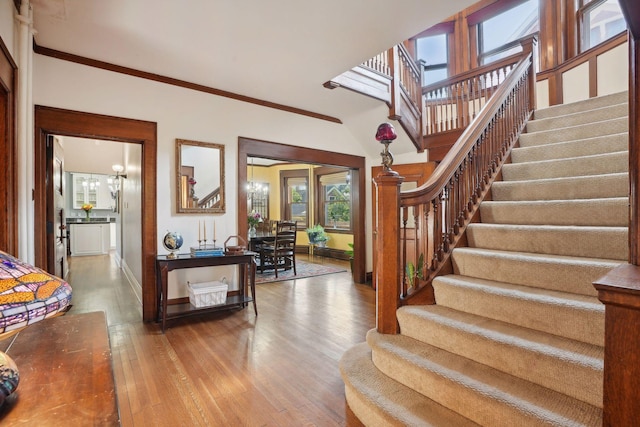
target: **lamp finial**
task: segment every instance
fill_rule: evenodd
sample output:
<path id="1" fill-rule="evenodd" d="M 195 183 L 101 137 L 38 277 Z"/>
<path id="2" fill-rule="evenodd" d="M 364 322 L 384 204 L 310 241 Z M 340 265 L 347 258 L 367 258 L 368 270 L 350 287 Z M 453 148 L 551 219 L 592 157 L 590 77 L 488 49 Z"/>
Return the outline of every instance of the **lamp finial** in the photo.
<path id="1" fill-rule="evenodd" d="M 383 123 L 378 126 L 376 134 L 376 140 L 383 144 L 384 144 L 384 150 L 380 153 L 382 158 L 382 164 L 385 171 L 391 171 L 391 166 L 393 163 L 393 156 L 388 147 L 390 143 L 398 137 L 393 126 L 389 123 Z"/>

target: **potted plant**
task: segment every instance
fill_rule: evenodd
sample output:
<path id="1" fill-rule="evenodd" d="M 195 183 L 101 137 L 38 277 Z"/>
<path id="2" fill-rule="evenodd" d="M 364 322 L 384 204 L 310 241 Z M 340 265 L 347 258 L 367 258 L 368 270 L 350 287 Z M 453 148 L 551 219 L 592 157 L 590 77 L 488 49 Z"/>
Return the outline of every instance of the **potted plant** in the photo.
<path id="1" fill-rule="evenodd" d="M 353 272 L 354 254 L 354 244 L 352 243 L 348 243 L 349 249 L 344 252 L 347 256 L 349 256 L 350 267 L 352 272 Z"/>
<path id="2" fill-rule="evenodd" d="M 329 238 L 324 229 L 319 223 L 315 225 L 306 229 L 310 244 L 319 246 L 320 247 L 324 247 Z"/>

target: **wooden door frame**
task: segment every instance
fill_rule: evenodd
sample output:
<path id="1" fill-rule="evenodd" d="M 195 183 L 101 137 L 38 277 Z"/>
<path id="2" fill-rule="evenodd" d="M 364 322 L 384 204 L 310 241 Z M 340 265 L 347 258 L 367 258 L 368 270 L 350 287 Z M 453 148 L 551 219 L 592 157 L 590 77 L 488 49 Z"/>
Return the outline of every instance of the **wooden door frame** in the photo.
<path id="1" fill-rule="evenodd" d="M 18 174 L 16 120 L 17 112 L 17 66 L 0 36 L 0 87 L 6 96 L 0 108 L 0 162 L 3 166 L 0 176 L 0 198 L 4 200 L 5 209 L 0 209 L 0 249 L 18 257 L 18 202 L 17 198 L 18 192 Z"/>
<path id="2" fill-rule="evenodd" d="M 47 219 L 46 179 L 51 170 L 46 154 L 46 141 L 48 135 L 60 135 L 138 144 L 142 145 L 142 199 L 141 203 L 142 233 L 142 284 L 143 321 L 151 321 L 156 319 L 156 279 L 155 262 L 157 254 L 157 202 L 156 197 L 157 181 L 157 123 L 151 122 L 61 109 L 43 106 L 35 106 L 34 161 L 34 234 L 35 264 L 50 272 L 46 229 Z"/>
<path id="3" fill-rule="evenodd" d="M 247 216 L 247 190 L 245 184 L 247 180 L 248 157 L 260 157 L 284 161 L 323 165 L 333 165 L 352 169 L 355 175 L 352 179 L 354 184 L 352 198 L 358 201 L 353 206 L 354 253 L 353 278 L 356 283 L 366 283 L 366 256 L 365 233 L 366 183 L 365 158 L 363 157 L 265 141 L 242 137 L 238 137 L 238 231 L 240 235 L 246 236 L 248 231 Z"/>

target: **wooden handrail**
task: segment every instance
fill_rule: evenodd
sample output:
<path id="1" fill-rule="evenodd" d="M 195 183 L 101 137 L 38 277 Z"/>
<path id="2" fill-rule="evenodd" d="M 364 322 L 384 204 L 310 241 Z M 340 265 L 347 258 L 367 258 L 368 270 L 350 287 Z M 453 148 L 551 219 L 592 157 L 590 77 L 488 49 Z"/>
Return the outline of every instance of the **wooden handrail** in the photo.
<path id="1" fill-rule="evenodd" d="M 199 208 L 208 208 L 215 207 L 219 203 L 220 199 L 220 186 L 211 192 L 200 200 L 197 202 Z"/>
<path id="2" fill-rule="evenodd" d="M 400 192 L 401 177 L 391 171 L 386 171 L 375 177 L 377 213 L 376 235 L 377 247 L 385 247 L 385 257 L 380 257 L 376 269 L 378 281 L 377 330 L 382 333 L 395 334 L 398 329 L 395 313 L 398 307 L 408 299 L 419 294 L 429 294 L 428 288 L 433 277 L 440 273 L 452 249 L 459 239 L 489 187 L 511 150 L 535 106 L 535 37 L 526 55 L 506 78 L 472 123 L 465 131 L 426 183 L 415 190 Z M 419 266 L 414 287 L 409 290 L 405 269 L 408 260 L 406 236 L 410 216 L 413 223 L 412 230 L 415 234 L 415 253 L 411 259 L 427 258 L 429 265 Z"/>

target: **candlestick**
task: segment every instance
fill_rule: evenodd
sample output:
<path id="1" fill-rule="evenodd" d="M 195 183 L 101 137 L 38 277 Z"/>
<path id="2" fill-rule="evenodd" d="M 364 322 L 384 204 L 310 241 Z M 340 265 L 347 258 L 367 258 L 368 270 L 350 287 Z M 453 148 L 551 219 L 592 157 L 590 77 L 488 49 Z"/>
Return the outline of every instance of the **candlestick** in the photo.
<path id="1" fill-rule="evenodd" d="M 216 238 L 216 228 L 215 219 L 213 222 L 213 239 L 215 242 Z"/>
<path id="2" fill-rule="evenodd" d="M 206 226 L 206 221 L 203 221 L 204 236 L 204 240 L 206 244 L 207 237 Z"/>
<path id="3" fill-rule="evenodd" d="M 198 226 L 198 240 L 200 243 L 201 239 L 201 222 L 199 219 Z"/>

